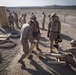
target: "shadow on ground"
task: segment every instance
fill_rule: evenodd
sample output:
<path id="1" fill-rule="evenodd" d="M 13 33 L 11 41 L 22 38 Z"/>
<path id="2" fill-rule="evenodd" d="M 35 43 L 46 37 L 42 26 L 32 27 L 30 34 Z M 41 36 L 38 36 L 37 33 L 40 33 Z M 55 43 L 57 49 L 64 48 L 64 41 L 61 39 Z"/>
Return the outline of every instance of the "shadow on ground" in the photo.
<path id="1" fill-rule="evenodd" d="M 24 67 L 20 67 L 23 69 L 21 70 L 27 70 L 30 74 L 35 75 L 53 75 L 53 74 L 49 72 L 42 67 L 41 68 L 41 64 L 40 66 L 34 59 L 31 59 L 31 65 L 33 65 L 36 69 L 37 70 L 33 70 L 29 68 Z"/>
<path id="2" fill-rule="evenodd" d="M 61 38 L 65 40 L 71 41 L 72 39 L 72 38 L 64 34 L 61 34 Z"/>
<path id="3" fill-rule="evenodd" d="M 55 75 L 76 75 L 76 72 L 70 68 L 63 64 L 59 64 L 47 63 L 46 60 L 51 61 L 51 59 L 40 58 L 41 61 L 45 64 L 46 64 L 48 69 Z M 47 75 L 49 75 L 48 73 Z"/>

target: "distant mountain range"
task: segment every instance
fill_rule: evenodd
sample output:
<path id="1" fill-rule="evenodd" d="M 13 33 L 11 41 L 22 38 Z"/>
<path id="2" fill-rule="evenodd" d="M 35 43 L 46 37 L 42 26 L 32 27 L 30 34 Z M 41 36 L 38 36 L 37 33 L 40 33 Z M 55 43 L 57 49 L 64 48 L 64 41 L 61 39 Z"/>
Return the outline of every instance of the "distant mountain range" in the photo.
<path id="1" fill-rule="evenodd" d="M 68 6 L 56 5 L 49 5 L 47 6 L 28 6 L 30 7 L 26 6 L 21 6 L 9 7 L 7 8 L 46 8 L 59 9 L 76 9 L 76 5 Z"/>
<path id="2" fill-rule="evenodd" d="M 45 7 L 50 8 L 60 8 L 71 9 L 76 9 L 76 5 L 68 6 L 56 5 L 49 6 L 51 5 Z"/>

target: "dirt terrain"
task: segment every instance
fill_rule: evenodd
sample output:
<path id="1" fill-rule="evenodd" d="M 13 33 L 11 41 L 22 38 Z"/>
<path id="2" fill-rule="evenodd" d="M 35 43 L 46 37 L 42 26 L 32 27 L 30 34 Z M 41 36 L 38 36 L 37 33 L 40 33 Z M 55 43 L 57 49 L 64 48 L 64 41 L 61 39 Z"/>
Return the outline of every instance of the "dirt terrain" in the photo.
<path id="1" fill-rule="evenodd" d="M 76 75 L 76 68 L 72 68 L 74 67 L 70 68 L 66 67 L 65 64 L 55 64 L 50 62 L 53 60 L 52 57 L 44 58 L 46 57 L 40 58 L 36 55 L 36 53 L 40 53 L 40 51 L 39 51 L 34 48 L 34 53 L 32 53 L 33 57 L 34 58 L 30 60 L 28 59 L 24 59 L 26 67 L 22 67 L 20 63 L 18 63 L 18 61 L 22 54 L 23 53 L 21 49 L 21 45 L 19 39 L 20 38 L 10 38 L 10 40 L 12 40 L 17 44 L 16 46 L 12 48 L 8 48 L 4 49 L 5 48 L 0 48 L 0 51 L 2 54 L 3 61 L 2 62 L 0 65 L 0 75 Z M 41 52 L 48 53 L 49 53 L 50 48 L 49 47 L 49 39 L 47 37 L 47 28 L 49 20 L 48 18 L 48 14 L 51 14 L 52 12 L 56 12 L 58 15 L 60 19 L 61 23 L 61 35 L 62 41 L 59 45 L 62 50 L 66 50 L 66 49 L 70 48 L 70 40 L 75 39 L 76 39 L 76 10 L 64 9 L 60 10 L 62 9 L 38 9 L 34 8 L 36 9 L 8 9 L 11 11 L 16 11 L 18 13 L 19 17 L 20 17 L 22 13 L 26 13 L 27 15 L 27 23 L 29 20 L 30 16 L 32 12 L 35 13 L 36 17 L 37 15 L 37 19 L 39 23 L 40 29 L 42 33 L 40 39 L 39 48 L 40 46 Z M 41 15 L 42 11 L 44 11 L 46 15 L 45 30 L 42 30 L 41 19 Z M 3 34 L 7 32 L 8 33 L 13 31 L 17 31 L 20 32 L 20 29 L 17 29 L 15 26 L 15 30 L 11 30 L 8 28 L 4 28 L 0 27 L 0 34 Z M 64 24 L 64 14 L 67 14 L 66 18 L 66 22 Z M 52 50 L 56 50 L 55 48 Z"/>

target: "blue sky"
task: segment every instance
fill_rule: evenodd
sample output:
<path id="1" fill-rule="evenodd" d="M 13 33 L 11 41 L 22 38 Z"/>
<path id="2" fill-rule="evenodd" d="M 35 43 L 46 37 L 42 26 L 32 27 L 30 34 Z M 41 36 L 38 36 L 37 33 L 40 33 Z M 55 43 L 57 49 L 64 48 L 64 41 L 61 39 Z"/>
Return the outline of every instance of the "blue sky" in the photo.
<path id="1" fill-rule="evenodd" d="M 39 6 L 52 5 L 76 5 L 76 0 L 0 0 L 0 6 Z"/>

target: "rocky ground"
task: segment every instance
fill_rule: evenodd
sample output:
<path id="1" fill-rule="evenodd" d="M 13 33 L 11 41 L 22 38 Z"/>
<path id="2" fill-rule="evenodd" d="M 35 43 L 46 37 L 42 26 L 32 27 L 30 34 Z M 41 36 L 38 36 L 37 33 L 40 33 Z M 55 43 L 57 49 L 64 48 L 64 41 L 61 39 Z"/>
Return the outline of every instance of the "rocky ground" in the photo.
<path id="1" fill-rule="evenodd" d="M 65 64 L 55 64 L 51 62 L 53 59 L 56 60 L 53 58 L 52 57 L 44 58 L 46 57 L 40 58 L 36 55 L 36 53 L 40 53 L 40 51 L 39 51 L 34 48 L 34 53 L 32 53 L 33 57 L 34 58 L 30 60 L 28 59 L 24 59 L 26 67 L 22 67 L 20 63 L 18 63 L 18 61 L 22 54 L 23 53 L 21 49 L 21 45 L 19 39 L 20 38 L 10 38 L 10 40 L 14 40 L 12 41 L 16 42 L 17 45 L 16 46 L 12 48 L 8 48 L 4 49 L 5 48 L 0 48 L 0 51 L 2 54 L 3 61 L 2 62 L 0 65 L 0 75 L 76 75 L 76 68 L 72 68 L 74 67 L 70 68 L 66 67 Z M 38 10 L 40 9 L 31 9 L 30 12 L 28 8 L 26 11 L 23 11 L 17 10 L 19 13 L 19 15 L 21 11 L 21 13 L 25 12 L 27 13 L 28 11 L 28 14 L 27 15 L 32 12 L 34 11 L 38 18 L 39 24 L 40 24 L 40 29 L 42 33 L 40 39 L 39 48 L 40 46 L 41 52 L 48 53 L 49 53 L 49 39 L 47 37 L 47 31 L 48 19 L 46 19 L 45 28 L 47 29 L 43 30 L 41 28 L 42 28 L 41 23 L 41 14 L 40 16 L 41 11 L 45 11 L 47 15 L 48 14 L 51 13 L 47 11 L 51 11 L 47 9 Z M 70 40 L 75 39 L 76 39 L 76 26 L 73 26 L 69 24 L 62 22 L 61 23 L 62 27 L 61 28 L 61 37 L 63 41 L 59 44 L 59 45 L 62 50 L 66 50 L 66 49 L 70 48 Z M 0 28 L 0 32 L 2 35 L 2 33 L 7 31 L 10 32 L 10 31 L 12 32 L 13 30 L 8 30 L 6 27 L 6 30 L 2 28 Z M 58 10 L 51 10 L 52 12 L 56 11 Z M 29 16 L 28 15 L 27 21 L 29 20 Z M 21 31 L 18 29 L 16 29 L 16 31 Z M 53 50 L 57 51 L 56 50 L 55 47 Z"/>

